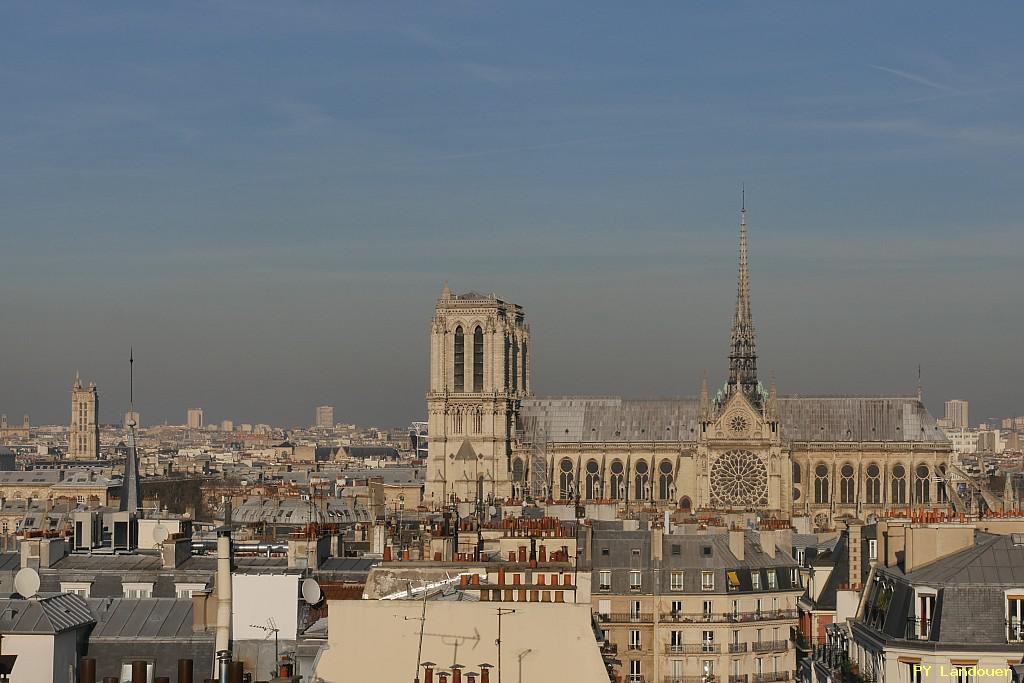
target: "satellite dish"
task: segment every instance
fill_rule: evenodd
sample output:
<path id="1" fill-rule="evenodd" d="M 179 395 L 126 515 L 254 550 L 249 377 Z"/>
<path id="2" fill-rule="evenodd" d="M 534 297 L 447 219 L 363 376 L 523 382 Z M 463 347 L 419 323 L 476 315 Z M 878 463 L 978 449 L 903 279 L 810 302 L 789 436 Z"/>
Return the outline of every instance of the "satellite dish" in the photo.
<path id="1" fill-rule="evenodd" d="M 14 581 L 14 587 L 16 592 L 24 598 L 31 598 L 37 594 L 40 586 L 40 578 L 38 573 L 32 567 L 27 567 L 20 570 L 16 575 Z"/>
<path id="2" fill-rule="evenodd" d="M 497 514 L 497 509 L 494 505 L 490 505 L 488 508 L 488 512 L 491 517 L 492 517 Z"/>
<path id="3" fill-rule="evenodd" d="M 152 537 L 155 544 L 159 545 L 166 541 L 170 534 L 167 528 L 160 524 L 156 524 L 152 530 Z"/>
<path id="4" fill-rule="evenodd" d="M 314 605 L 320 602 L 323 596 L 321 589 L 317 581 L 312 578 L 308 578 L 303 581 L 301 588 L 301 593 L 305 602 L 310 605 Z"/>

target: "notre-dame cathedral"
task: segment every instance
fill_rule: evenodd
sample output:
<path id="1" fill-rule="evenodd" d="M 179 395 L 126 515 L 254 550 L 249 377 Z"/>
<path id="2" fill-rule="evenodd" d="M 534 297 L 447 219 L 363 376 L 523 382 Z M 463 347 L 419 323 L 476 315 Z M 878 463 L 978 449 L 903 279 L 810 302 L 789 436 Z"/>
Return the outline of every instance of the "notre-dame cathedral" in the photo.
<path id="1" fill-rule="evenodd" d="M 530 334 L 522 308 L 491 295 L 452 293 L 446 283 L 432 320 L 426 503 L 436 506 L 454 501 L 518 500 L 530 496 L 563 501 L 614 503 L 623 506 L 680 508 L 694 512 L 756 511 L 780 518 L 806 514 L 825 526 L 839 513 L 862 517 L 885 509 L 948 504 L 944 481 L 952 448 L 919 396 L 778 396 L 773 381 L 767 390 L 758 379 L 756 333 L 751 313 L 746 212 L 741 209 L 737 295 L 729 348 L 729 376 L 720 389 L 711 394 L 705 377 L 697 399 L 629 400 L 616 397 L 534 397 L 530 387 Z"/>

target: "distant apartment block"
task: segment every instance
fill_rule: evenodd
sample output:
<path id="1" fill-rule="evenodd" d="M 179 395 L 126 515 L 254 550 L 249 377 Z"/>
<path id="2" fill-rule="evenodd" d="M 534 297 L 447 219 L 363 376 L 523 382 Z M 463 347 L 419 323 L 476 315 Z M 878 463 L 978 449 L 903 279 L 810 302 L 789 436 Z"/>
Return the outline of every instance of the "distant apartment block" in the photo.
<path id="1" fill-rule="evenodd" d="M 333 406 L 317 406 L 315 414 L 315 427 L 319 429 L 328 429 L 333 427 L 334 423 L 334 410 Z"/>
<path id="2" fill-rule="evenodd" d="M 948 424 L 948 428 L 955 429 L 965 429 L 969 427 L 968 414 L 968 401 L 959 399 L 945 401 L 945 419 Z"/>
<path id="3" fill-rule="evenodd" d="M 234 432 L 234 424 L 232 420 L 225 419 L 221 421 L 220 426 L 220 430 L 226 432 Z"/>
<path id="4" fill-rule="evenodd" d="M 193 408 L 187 410 L 187 427 L 190 429 L 202 429 L 204 424 L 203 417 L 203 410 L 200 408 Z"/>

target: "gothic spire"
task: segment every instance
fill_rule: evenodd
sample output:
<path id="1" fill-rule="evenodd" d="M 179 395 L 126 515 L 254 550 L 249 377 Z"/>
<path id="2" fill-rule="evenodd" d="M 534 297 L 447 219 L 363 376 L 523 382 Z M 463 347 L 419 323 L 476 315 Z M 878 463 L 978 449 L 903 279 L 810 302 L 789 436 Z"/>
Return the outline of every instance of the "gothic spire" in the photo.
<path id="1" fill-rule="evenodd" d="M 710 421 L 711 411 L 710 402 L 708 392 L 708 387 L 707 372 L 705 369 L 702 380 L 700 394 L 700 419 L 703 421 Z"/>
<path id="2" fill-rule="evenodd" d="M 761 399 L 759 395 L 756 364 L 756 335 L 751 312 L 748 262 L 747 225 L 747 214 L 745 206 L 745 187 L 742 192 L 740 220 L 738 277 L 736 305 L 730 339 L 730 369 L 728 385 L 730 393 L 738 390 L 742 391 L 753 404 L 759 405 Z"/>
<path id="3" fill-rule="evenodd" d="M 127 444 L 128 450 L 125 461 L 119 509 L 136 515 L 139 513 L 141 501 L 141 489 L 138 474 L 138 460 L 136 436 L 136 424 L 133 397 L 134 391 L 133 372 L 134 356 L 131 348 L 129 361 L 130 369 L 130 398 L 128 427 L 129 431 Z"/>

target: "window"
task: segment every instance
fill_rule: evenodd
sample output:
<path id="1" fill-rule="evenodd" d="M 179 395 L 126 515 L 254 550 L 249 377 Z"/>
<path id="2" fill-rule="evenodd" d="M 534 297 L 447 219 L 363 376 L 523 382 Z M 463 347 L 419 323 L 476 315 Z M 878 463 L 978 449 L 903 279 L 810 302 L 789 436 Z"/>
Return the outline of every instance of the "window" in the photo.
<path id="1" fill-rule="evenodd" d="M 952 668 L 951 673 L 953 674 L 957 683 L 975 683 L 975 677 L 972 673 L 972 669 L 976 664 L 976 662 L 965 662 L 951 661 Z"/>
<path id="2" fill-rule="evenodd" d="M 641 603 L 638 599 L 630 602 L 630 618 L 634 621 L 638 621 L 641 617 Z"/>
<path id="3" fill-rule="evenodd" d="M 734 591 L 739 590 L 740 586 L 738 575 L 736 571 L 727 571 L 727 589 L 730 591 Z"/>
<path id="4" fill-rule="evenodd" d="M 714 636 L 714 632 L 706 630 L 702 632 L 702 652 L 715 652 Z"/>
<path id="5" fill-rule="evenodd" d="M 671 463 L 667 461 L 663 461 L 659 466 L 659 499 L 664 500 L 669 500 L 675 497 L 675 488 L 673 484 L 673 480 L 672 467 Z"/>
<path id="6" fill-rule="evenodd" d="M 828 467 L 824 464 L 820 464 L 815 467 L 814 488 L 814 502 L 817 504 L 827 504 L 829 501 L 829 488 Z"/>
<path id="7" fill-rule="evenodd" d="M 560 471 L 559 479 L 560 489 L 560 499 L 565 500 L 570 500 L 574 497 L 575 481 L 572 462 L 567 458 L 562 460 L 559 467 Z"/>
<path id="8" fill-rule="evenodd" d="M 643 679 L 641 671 L 641 660 L 631 660 L 629 664 L 629 683 L 642 683 Z"/>
<path id="9" fill-rule="evenodd" d="M 611 588 L 611 571 L 607 570 L 601 570 L 599 573 L 599 586 L 600 590 L 605 591 L 609 591 Z"/>
<path id="10" fill-rule="evenodd" d="M 206 590 L 206 584 L 174 584 L 174 591 L 178 598 L 179 599 L 184 599 L 189 598 L 195 594 Z"/>
<path id="11" fill-rule="evenodd" d="M 637 570 L 630 570 L 630 590 L 635 591 L 641 590 L 642 584 L 641 575 L 641 571 Z"/>
<path id="12" fill-rule="evenodd" d="M 890 502 L 894 504 L 906 504 L 906 469 L 901 465 L 898 464 L 893 467 L 891 475 L 891 487 L 892 493 Z"/>
<path id="13" fill-rule="evenodd" d="M 123 583 L 122 587 L 124 598 L 135 599 L 148 598 L 152 597 L 152 583 Z"/>
<path id="14" fill-rule="evenodd" d="M 641 460 L 635 464 L 635 485 L 634 498 L 637 500 L 649 500 L 651 497 L 649 468 L 647 463 Z"/>
<path id="15" fill-rule="evenodd" d="M 678 600 L 671 601 L 671 613 L 674 615 L 680 615 L 683 611 L 683 602 Z"/>
<path id="16" fill-rule="evenodd" d="M 916 637 L 923 639 L 928 639 L 930 634 L 930 629 L 934 616 L 936 595 L 932 594 L 918 594 L 917 616 L 917 622 L 915 632 Z"/>
<path id="17" fill-rule="evenodd" d="M 773 590 L 777 589 L 777 571 L 773 569 L 769 569 L 767 572 L 768 589 Z"/>
<path id="18" fill-rule="evenodd" d="M 672 651 L 677 652 L 682 651 L 683 639 L 683 633 L 680 631 L 671 631 L 670 638 L 670 646 Z"/>
<path id="19" fill-rule="evenodd" d="M 914 493 L 914 503 L 925 504 L 930 503 L 930 493 L 929 468 L 923 464 L 919 464 L 915 470 Z"/>
<path id="20" fill-rule="evenodd" d="M 642 649 L 641 644 L 641 630 L 629 630 L 629 650 L 638 650 Z"/>
<path id="21" fill-rule="evenodd" d="M 754 570 L 751 572 L 752 586 L 753 590 L 761 590 L 761 578 L 759 570 Z"/>
<path id="22" fill-rule="evenodd" d="M 1008 613 L 1008 641 L 1013 642 L 1018 642 L 1024 640 L 1024 608 L 1024 595 L 1011 595 L 1007 597 Z"/>
<path id="23" fill-rule="evenodd" d="M 454 356 L 453 360 L 454 366 L 454 391 L 462 393 L 465 389 L 465 382 L 464 378 L 465 368 L 465 346 L 464 335 L 462 327 L 458 326 L 455 331 L 454 344 Z"/>
<path id="24" fill-rule="evenodd" d="M 712 591 L 715 589 L 714 572 L 710 571 L 701 571 L 701 589 L 704 591 Z"/>
<path id="25" fill-rule="evenodd" d="M 483 333 L 481 327 L 477 326 L 474 331 L 473 336 L 473 392 L 479 392 L 483 391 L 484 362 L 484 350 Z"/>
<path id="26" fill-rule="evenodd" d="M 610 492 L 611 499 L 624 499 L 626 492 L 623 471 L 624 471 L 623 464 L 619 461 L 614 461 L 611 465 Z"/>
<path id="27" fill-rule="evenodd" d="M 609 556 L 610 552 L 608 547 L 602 547 L 601 550 L 601 555 L 604 556 Z"/>
<path id="28" fill-rule="evenodd" d="M 909 662 L 905 664 L 908 668 L 908 683 L 922 683 L 922 674 L 923 674 L 921 666 L 919 662 Z"/>
<path id="29" fill-rule="evenodd" d="M 670 577 L 670 589 L 673 591 L 682 591 L 684 582 L 684 571 L 672 571 Z"/>
<path id="30" fill-rule="evenodd" d="M 877 464 L 872 463 L 868 465 L 866 472 L 867 473 L 866 488 L 866 502 L 869 504 L 881 504 L 881 492 L 880 469 Z"/>
<path id="31" fill-rule="evenodd" d="M 586 465 L 586 498 L 589 500 L 595 500 L 600 499 L 603 495 L 598 463 L 593 460 L 589 460 Z"/>
<path id="32" fill-rule="evenodd" d="M 795 588 L 799 587 L 799 573 L 797 569 L 791 569 L 790 582 L 790 587 Z"/>
<path id="33" fill-rule="evenodd" d="M 868 560 L 877 560 L 877 539 L 868 539 L 867 543 L 868 549 Z"/>
<path id="34" fill-rule="evenodd" d="M 712 546 L 708 545 L 704 545 L 706 546 L 702 546 L 702 556 L 707 557 L 712 557 Z"/>
<path id="35" fill-rule="evenodd" d="M 710 618 L 713 614 L 713 602 L 710 600 L 704 600 L 703 603 L 703 614 L 706 618 Z"/>
<path id="36" fill-rule="evenodd" d="M 61 582 L 60 585 L 61 592 L 75 594 L 85 598 L 89 598 L 90 594 L 91 583 L 87 582 Z"/>
<path id="37" fill-rule="evenodd" d="M 671 548 L 671 553 L 673 556 L 677 556 L 681 555 L 681 546 L 678 544 L 673 544 Z"/>
<path id="38" fill-rule="evenodd" d="M 796 557 L 797 563 L 801 566 L 805 566 L 806 554 L 806 548 L 798 548 L 796 552 Z"/>
<path id="39" fill-rule="evenodd" d="M 841 503 L 855 503 L 854 467 L 848 463 L 842 466 L 840 470 L 840 497 Z"/>

